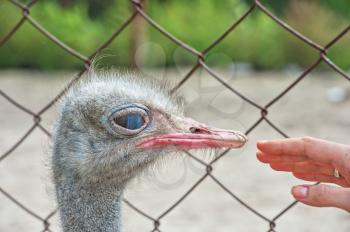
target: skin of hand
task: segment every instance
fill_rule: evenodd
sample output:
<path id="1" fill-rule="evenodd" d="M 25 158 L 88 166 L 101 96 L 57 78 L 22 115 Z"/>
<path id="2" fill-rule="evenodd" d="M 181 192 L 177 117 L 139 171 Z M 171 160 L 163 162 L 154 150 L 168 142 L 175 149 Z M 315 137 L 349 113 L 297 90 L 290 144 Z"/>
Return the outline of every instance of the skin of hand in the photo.
<path id="1" fill-rule="evenodd" d="M 310 137 L 305 137 L 301 138 L 295 138 L 275 140 L 261 141 L 257 141 L 257 158 L 262 162 L 270 165 L 271 168 L 277 171 L 291 172 L 297 178 L 308 181 L 316 181 L 329 183 L 333 183 L 340 186 L 334 186 L 325 184 L 313 185 L 299 185 L 292 188 L 291 192 L 295 199 L 305 204 L 318 207 L 336 207 L 350 212 L 350 146 Z M 333 175 L 336 168 L 341 176 L 338 178 Z"/>

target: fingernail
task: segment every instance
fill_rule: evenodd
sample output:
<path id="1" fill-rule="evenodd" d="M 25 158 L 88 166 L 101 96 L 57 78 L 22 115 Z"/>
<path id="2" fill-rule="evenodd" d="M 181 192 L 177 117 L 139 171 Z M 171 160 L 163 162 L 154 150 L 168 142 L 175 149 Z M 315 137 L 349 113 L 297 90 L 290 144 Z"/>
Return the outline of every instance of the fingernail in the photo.
<path id="1" fill-rule="evenodd" d="M 292 188 L 292 192 L 293 196 L 297 199 L 302 199 L 307 197 L 308 195 L 309 187 L 307 186 L 296 186 Z"/>

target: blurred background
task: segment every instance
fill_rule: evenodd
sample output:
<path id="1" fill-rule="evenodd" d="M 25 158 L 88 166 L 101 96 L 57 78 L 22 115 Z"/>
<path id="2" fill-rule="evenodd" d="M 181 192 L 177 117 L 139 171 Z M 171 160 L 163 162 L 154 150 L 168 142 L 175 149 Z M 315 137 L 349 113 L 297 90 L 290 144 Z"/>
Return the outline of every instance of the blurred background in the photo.
<path id="1" fill-rule="evenodd" d="M 62 41 L 83 54 L 89 54 L 121 24 L 129 17 L 133 9 L 128 0 L 48 0 L 40 1 L 31 10 L 29 14 Z M 238 28 L 208 54 L 222 52 L 228 55 L 231 60 L 219 59 L 215 61 L 221 65 L 229 65 L 233 62 L 245 63 L 255 69 L 261 70 L 272 69 L 278 70 L 294 65 L 305 67 L 318 57 L 318 52 L 288 33 L 260 11 L 254 11 Z M 223 0 L 219 2 L 212 0 L 194 0 L 190 1 L 182 0 L 148 0 L 145 4 L 145 10 L 151 17 L 179 39 L 184 41 L 198 50 L 203 50 L 250 7 L 252 0 Z M 344 28 L 348 25 L 350 19 L 349 4 L 347 0 L 325 0 L 321 1 L 311 0 L 288 0 L 284 1 L 271 0 L 263 2 L 271 11 L 287 23 L 312 40 L 322 45 L 326 44 Z M 12 39 L 1 49 L 0 68 L 26 68 L 46 70 L 71 69 L 81 68 L 81 62 L 66 53 L 39 33 L 29 24 L 25 23 Z M 176 64 L 191 65 L 195 59 L 191 54 L 174 56 L 177 46 L 151 27 L 139 27 L 136 32 L 130 27 L 105 50 L 105 54 L 110 54 L 114 57 L 103 62 L 119 66 L 128 65 L 134 58 L 136 43 L 142 40 L 154 42 L 165 51 L 165 55 L 151 49 L 145 49 L 143 56 L 147 58 L 145 65 L 153 67 L 172 67 Z M 6 0 L 1 0 L 0 5 L 0 36 L 8 32 L 21 17 L 21 13 L 18 8 Z M 349 35 L 329 50 L 329 55 L 341 68 L 350 69 L 349 48 Z"/>
<path id="2" fill-rule="evenodd" d="M 342 70 L 338 73 L 323 60 L 309 72 L 305 72 L 321 57 L 319 51 L 295 36 L 273 20 L 257 7 L 230 33 L 205 55 L 205 62 L 220 80 L 201 67 L 190 73 L 197 64 L 198 57 L 167 38 L 141 17 L 137 16 L 105 49 L 95 54 L 96 49 L 124 24 L 135 10 L 130 0 L 46 0 L 32 1 L 0 0 L 0 231 L 20 232 L 59 231 L 58 214 L 50 215 L 56 207 L 54 193 L 50 176 L 50 134 L 56 115 L 56 104 L 46 107 L 85 68 L 90 55 L 96 59 L 97 68 L 120 69 L 137 69 L 152 78 L 159 78 L 177 84 L 190 72 L 189 79 L 182 84 L 178 90 L 184 95 L 186 102 L 186 114 L 198 120 L 219 127 L 248 132 L 249 142 L 243 149 L 231 150 L 214 164 L 212 174 L 225 186 L 226 190 L 210 178 L 206 178 L 178 205 L 161 218 L 159 230 L 169 232 L 285 231 L 311 232 L 350 231 L 350 215 L 340 210 L 327 208 L 320 209 L 297 204 L 285 211 L 294 201 L 290 194 L 291 185 L 306 183 L 297 179 L 286 173 L 276 173 L 255 159 L 256 140 L 309 135 L 349 144 L 350 118 L 350 35 L 349 30 L 327 50 L 327 57 Z M 250 9 L 254 2 L 250 0 L 144 0 L 143 11 L 168 32 L 198 51 L 204 50 L 228 28 Z M 140 210 L 153 218 L 157 218 L 169 209 L 206 173 L 206 167 L 185 155 L 180 158 L 169 161 L 165 166 L 137 179 L 128 188 L 125 197 Z M 325 46 L 350 25 L 350 5 L 348 0 L 266 0 L 260 1 L 271 13 L 320 46 Z M 124 232 L 156 231 L 153 221 L 124 204 L 123 211 Z M 50 40 L 26 20 L 11 37 L 6 36 L 22 18 L 21 4 L 30 4 L 29 15 L 37 24 L 63 43 L 76 51 L 74 56 Z M 266 118 L 262 118 L 261 110 L 240 97 L 228 86 L 258 105 L 263 107 L 273 101 Z M 260 216 L 250 211 L 229 194 L 233 194 L 259 212 Z M 33 122 L 33 116 L 17 104 L 35 113 L 40 112 L 40 124 Z M 196 157 L 208 163 L 215 157 L 195 153 Z M 297 83 L 289 92 L 283 93 L 292 83 Z M 299 76 L 304 78 L 298 83 Z"/>

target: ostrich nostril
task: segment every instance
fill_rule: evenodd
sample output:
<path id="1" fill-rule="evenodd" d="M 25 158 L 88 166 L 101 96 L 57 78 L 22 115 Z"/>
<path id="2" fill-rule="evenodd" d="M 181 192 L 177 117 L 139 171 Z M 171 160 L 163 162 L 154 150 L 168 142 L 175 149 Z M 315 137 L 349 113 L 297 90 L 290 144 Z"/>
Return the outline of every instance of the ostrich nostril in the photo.
<path id="1" fill-rule="evenodd" d="M 211 134 L 210 131 L 207 130 L 203 128 L 194 127 L 190 127 L 189 129 L 191 133 L 200 134 Z"/>

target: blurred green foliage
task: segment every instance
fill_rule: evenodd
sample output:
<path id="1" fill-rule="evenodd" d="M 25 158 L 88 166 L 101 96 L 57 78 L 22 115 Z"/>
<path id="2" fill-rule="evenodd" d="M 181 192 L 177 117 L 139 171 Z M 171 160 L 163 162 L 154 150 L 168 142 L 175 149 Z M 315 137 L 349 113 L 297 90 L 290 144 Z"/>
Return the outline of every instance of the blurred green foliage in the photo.
<path id="1" fill-rule="evenodd" d="M 30 15 L 45 28 L 59 39 L 82 54 L 88 56 L 116 30 L 131 15 L 132 9 L 129 0 L 79 0 L 75 1 L 63 0 L 47 0 L 38 2 L 31 10 Z M 314 62 L 319 55 L 317 51 L 287 32 L 259 10 L 255 9 L 236 29 L 217 46 L 209 52 L 208 56 L 222 54 L 230 58 L 219 60 L 215 62 L 224 65 L 233 62 L 251 63 L 256 69 L 279 69 L 291 64 L 306 66 Z M 236 20 L 247 11 L 253 1 L 225 0 L 190 0 L 148 0 L 146 7 L 147 12 L 153 19 L 178 38 L 199 50 L 205 49 L 213 41 Z M 314 41 L 322 45 L 326 44 L 350 23 L 350 9 L 348 0 L 303 1 L 299 0 L 272 0 L 264 2 L 269 9 L 293 27 Z M 69 54 L 50 41 L 26 22 L 4 46 L 0 47 L 0 68 L 29 68 L 52 69 L 68 69 L 81 67 L 82 62 Z M 143 63 L 152 66 L 172 65 L 176 64 L 187 65 L 196 61 L 194 56 L 181 50 L 178 46 L 166 38 L 156 30 L 145 23 L 142 40 L 146 42 L 140 45 L 140 53 L 145 58 Z M 102 53 L 110 56 L 107 63 L 119 66 L 128 65 L 131 59 L 130 29 L 129 27 Z M 4 36 L 21 18 L 20 10 L 7 1 L 0 1 L 0 37 Z M 336 64 L 345 69 L 350 69 L 350 35 L 346 35 L 335 46 L 330 49 L 329 54 Z M 157 49 L 153 49 L 154 43 L 158 45 Z"/>

